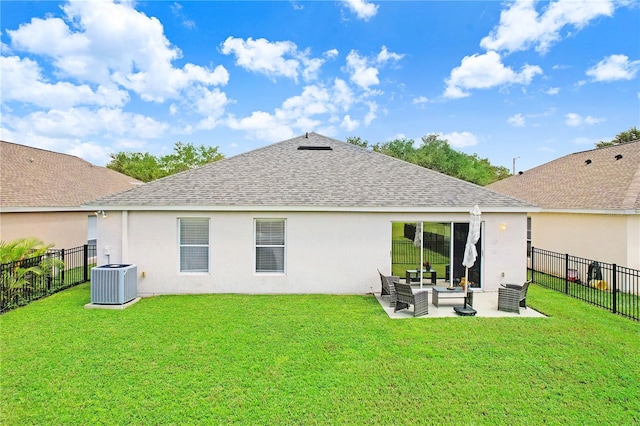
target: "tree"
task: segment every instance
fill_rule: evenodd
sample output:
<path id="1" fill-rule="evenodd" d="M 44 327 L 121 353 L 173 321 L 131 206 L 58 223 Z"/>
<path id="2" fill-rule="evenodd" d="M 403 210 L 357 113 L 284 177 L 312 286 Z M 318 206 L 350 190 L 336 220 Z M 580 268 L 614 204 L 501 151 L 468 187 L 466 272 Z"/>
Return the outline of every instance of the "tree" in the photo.
<path id="1" fill-rule="evenodd" d="M 195 147 L 190 143 L 185 145 L 180 142 L 176 142 L 174 149 L 174 153 L 165 156 L 161 158 L 160 163 L 162 167 L 169 175 L 188 170 L 222 159 L 224 156 L 218 152 L 218 147 L 209 147 L 202 145 Z"/>
<path id="2" fill-rule="evenodd" d="M 634 126 L 627 131 L 620 132 L 615 138 L 610 141 L 601 141 L 596 143 L 596 147 L 600 148 L 638 140 L 640 140 L 640 129 L 638 129 Z"/>
<path id="3" fill-rule="evenodd" d="M 405 161 L 412 162 L 415 153 L 414 142 L 412 139 L 401 138 L 399 139 L 395 139 L 382 144 L 376 144 L 374 147 L 374 151 L 382 153 Z"/>
<path id="4" fill-rule="evenodd" d="M 345 142 L 364 148 L 368 148 L 368 142 L 367 140 L 363 140 L 359 137 L 347 137 Z"/>
<path id="5" fill-rule="evenodd" d="M 121 152 L 114 154 L 110 154 L 111 160 L 106 167 L 135 178 L 144 182 L 148 182 L 180 172 L 192 169 L 225 158 L 222 154 L 218 152 L 218 147 L 208 147 L 203 145 L 196 147 L 192 143 L 184 144 L 178 141 L 174 147 L 173 153 L 163 156 L 155 156 L 148 153 L 130 152 Z"/>
<path id="6" fill-rule="evenodd" d="M 157 158 L 149 153 L 120 152 L 115 154 L 110 154 L 111 160 L 106 166 L 108 168 L 132 177 L 144 182 L 148 182 L 164 176 L 162 169 Z"/>
<path id="7" fill-rule="evenodd" d="M 438 134 L 428 134 L 422 138 L 422 144 L 416 149 L 414 140 L 403 138 L 396 139 L 383 143 L 377 143 L 372 145 L 358 137 L 347 137 L 347 142 L 364 147 L 370 147 L 375 151 L 409 162 L 464 180 L 481 185 L 486 185 L 511 175 L 508 169 L 502 166 L 492 166 L 488 159 L 479 157 L 475 154 L 470 155 L 457 151 L 451 147 L 448 141 L 440 138 Z"/>

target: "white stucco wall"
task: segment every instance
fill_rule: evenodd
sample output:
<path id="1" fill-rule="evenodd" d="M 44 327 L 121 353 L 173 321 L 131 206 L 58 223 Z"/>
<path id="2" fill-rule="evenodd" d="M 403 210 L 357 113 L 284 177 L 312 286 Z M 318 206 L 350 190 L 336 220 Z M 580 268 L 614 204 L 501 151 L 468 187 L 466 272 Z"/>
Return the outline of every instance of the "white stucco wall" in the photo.
<path id="1" fill-rule="evenodd" d="M 138 295 L 205 293 L 313 293 L 360 294 L 380 291 L 380 281 L 376 269 L 388 274 L 391 267 L 391 223 L 400 221 L 467 222 L 469 214 L 340 213 L 298 212 L 188 212 L 107 212 L 108 218 L 98 220 L 98 248 L 99 264 L 114 263 L 134 263 L 139 267 Z M 496 290 L 501 282 L 522 283 L 526 278 L 526 214 L 483 214 L 484 229 L 483 244 L 484 290 Z M 179 272 L 178 221 L 180 217 L 210 217 L 210 272 L 205 274 L 187 274 Z M 284 274 L 259 274 L 254 272 L 254 222 L 256 218 L 286 218 L 286 270 Z M 105 254 L 105 247 L 110 252 L 109 258 Z"/>
<path id="2" fill-rule="evenodd" d="M 534 247 L 608 263 L 612 263 L 631 268 L 640 269 L 640 215 L 573 214 L 565 213 L 538 213 L 531 215 L 532 221 L 532 243 Z"/>

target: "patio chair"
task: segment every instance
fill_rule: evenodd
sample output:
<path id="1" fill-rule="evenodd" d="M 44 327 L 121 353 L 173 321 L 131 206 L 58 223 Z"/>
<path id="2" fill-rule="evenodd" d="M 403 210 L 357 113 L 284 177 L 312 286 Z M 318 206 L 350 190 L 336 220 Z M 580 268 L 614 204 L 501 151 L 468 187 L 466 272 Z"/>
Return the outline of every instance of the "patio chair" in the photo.
<path id="1" fill-rule="evenodd" d="M 501 284 L 502 288 L 499 289 L 498 300 L 498 310 L 509 312 L 520 313 L 520 307 L 524 307 L 526 310 L 526 297 L 528 288 L 531 281 L 526 281 L 523 285 L 509 284 Z"/>
<path id="2" fill-rule="evenodd" d="M 410 284 L 394 282 L 396 294 L 396 302 L 394 312 L 399 310 L 408 308 L 410 305 L 414 305 L 414 316 L 416 317 L 428 314 L 428 290 L 416 291 L 412 289 Z"/>
<path id="3" fill-rule="evenodd" d="M 398 276 L 385 276 L 378 270 L 381 280 L 382 287 L 381 290 L 381 295 L 390 295 L 390 307 L 396 307 L 396 292 L 394 282 L 398 282 L 399 278 Z"/>

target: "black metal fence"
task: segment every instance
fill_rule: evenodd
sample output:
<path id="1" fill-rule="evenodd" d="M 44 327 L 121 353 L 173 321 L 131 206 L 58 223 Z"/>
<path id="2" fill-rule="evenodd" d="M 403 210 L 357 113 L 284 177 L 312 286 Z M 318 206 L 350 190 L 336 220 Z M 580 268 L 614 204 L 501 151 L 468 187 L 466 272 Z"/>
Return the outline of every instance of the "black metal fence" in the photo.
<path id="1" fill-rule="evenodd" d="M 397 264 L 409 264 L 416 265 L 420 263 L 420 250 L 414 246 L 413 241 L 405 240 L 392 240 L 392 263 Z M 449 262 L 449 242 L 443 238 L 434 238 L 430 239 L 425 239 L 423 253 L 423 261 L 435 264 L 443 264 Z"/>
<path id="2" fill-rule="evenodd" d="M 640 270 L 559 253 L 532 247 L 529 267 L 532 281 L 547 288 L 562 292 L 573 297 L 609 310 L 615 313 L 635 320 L 640 321 Z"/>
<path id="3" fill-rule="evenodd" d="M 51 250 L 43 255 L 5 264 L 0 264 L 0 314 L 65 289 L 90 280 L 90 268 L 96 265 L 96 245 L 85 245 L 69 249 Z M 37 272 L 32 268 L 38 268 Z"/>

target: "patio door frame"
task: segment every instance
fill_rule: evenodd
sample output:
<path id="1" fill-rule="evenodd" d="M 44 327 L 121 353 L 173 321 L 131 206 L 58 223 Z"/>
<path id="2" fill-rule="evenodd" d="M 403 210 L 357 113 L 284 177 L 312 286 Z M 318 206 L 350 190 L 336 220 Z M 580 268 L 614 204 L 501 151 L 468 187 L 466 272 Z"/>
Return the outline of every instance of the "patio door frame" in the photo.
<path id="1" fill-rule="evenodd" d="M 451 242 L 450 240 L 449 269 L 450 282 L 454 277 L 454 260 L 455 256 L 454 255 L 456 246 L 455 231 L 455 225 L 467 225 L 466 232 L 464 232 L 464 239 L 458 240 L 458 243 L 462 245 L 462 257 L 461 255 L 458 262 L 461 266 L 464 253 L 464 248 L 466 245 L 466 238 L 467 238 L 469 222 L 450 222 L 450 234 Z M 484 255 L 484 221 L 481 221 L 480 232 L 480 238 L 476 246 L 478 255 L 475 263 L 472 269 L 478 268 L 478 282 L 472 281 L 478 286 L 471 288 L 478 289 L 482 289 L 484 280 Z M 466 269 L 462 265 L 463 270 Z"/>
<path id="2" fill-rule="evenodd" d="M 439 223 L 449 227 L 449 267 L 448 274 L 450 283 L 456 278 L 462 278 L 453 273 L 456 271 L 460 274 L 460 267 L 464 272 L 464 266 L 461 266 L 462 262 L 462 254 L 457 260 L 458 268 L 454 262 L 456 251 L 460 252 L 457 246 L 462 246 L 461 253 L 464 253 L 468 231 L 469 222 L 462 222 L 422 221 L 402 221 L 397 223 L 412 224 L 420 223 L 420 231 L 424 233 L 424 223 Z M 480 238 L 476 245 L 478 256 L 474 265 L 473 270 L 477 269 L 476 277 L 470 276 L 470 280 L 477 286 L 472 287 L 480 290 L 484 288 L 484 221 L 481 221 Z M 424 263 L 424 247 L 425 243 L 423 233 L 420 237 L 421 241 L 419 260 L 419 267 L 418 276 L 421 289 L 423 286 L 423 280 L 424 278 L 421 265 Z M 466 225 L 466 229 L 463 233 L 464 237 L 456 240 L 455 236 L 456 230 L 456 226 Z M 392 255 L 391 260 L 392 271 L 393 269 L 394 261 Z M 465 276 L 463 271 L 461 276 Z M 416 226 L 416 233 L 418 231 Z"/>

